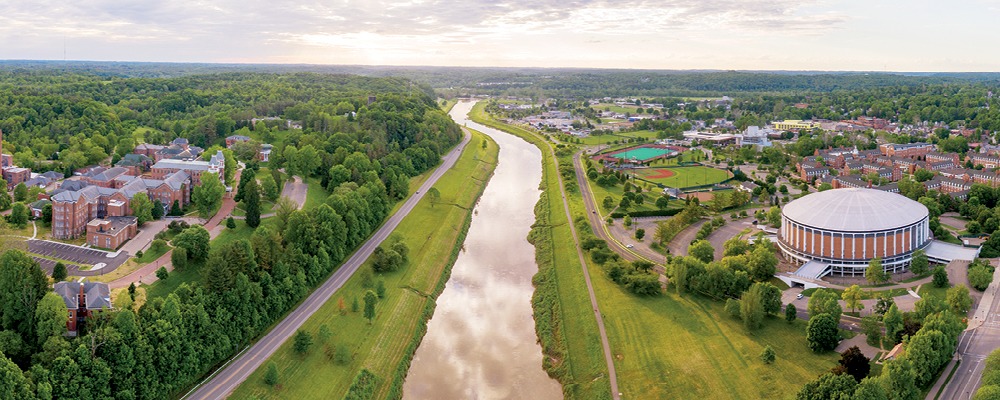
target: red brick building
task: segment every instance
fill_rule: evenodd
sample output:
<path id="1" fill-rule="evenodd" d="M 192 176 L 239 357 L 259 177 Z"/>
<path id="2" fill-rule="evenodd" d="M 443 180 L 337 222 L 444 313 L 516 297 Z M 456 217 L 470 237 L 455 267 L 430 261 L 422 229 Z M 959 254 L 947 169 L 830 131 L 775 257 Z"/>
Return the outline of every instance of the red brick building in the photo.
<path id="1" fill-rule="evenodd" d="M 137 218 L 129 216 L 116 216 L 103 219 L 94 219 L 87 223 L 87 235 L 86 242 L 91 246 L 113 250 L 117 249 L 127 241 L 135 236 L 137 231 Z"/>
<path id="2" fill-rule="evenodd" d="M 896 144 L 891 143 L 880 145 L 880 149 L 883 155 L 889 156 L 906 157 L 922 157 L 934 150 L 934 144 L 919 142 L 918 143 Z"/>
<path id="3" fill-rule="evenodd" d="M 54 292 L 62 297 L 68 311 L 68 317 L 66 326 L 70 336 L 76 336 L 78 329 L 86 323 L 86 319 L 103 310 L 113 309 L 111 299 L 109 286 L 104 283 L 83 281 L 85 282 L 57 282 L 54 286 Z"/>

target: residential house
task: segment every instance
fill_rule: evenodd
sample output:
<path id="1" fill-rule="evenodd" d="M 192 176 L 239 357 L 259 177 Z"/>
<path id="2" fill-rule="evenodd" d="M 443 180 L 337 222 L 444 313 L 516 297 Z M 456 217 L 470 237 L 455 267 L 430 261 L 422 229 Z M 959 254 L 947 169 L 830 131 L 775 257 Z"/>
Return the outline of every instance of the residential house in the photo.
<path id="1" fill-rule="evenodd" d="M 231 135 L 225 139 L 226 147 L 231 148 L 235 143 L 240 142 L 247 142 L 251 140 L 251 138 L 243 135 Z"/>
<path id="2" fill-rule="evenodd" d="M 109 287 L 106 283 L 85 281 L 81 282 L 70 281 L 72 282 L 57 282 L 54 286 L 54 292 L 62 298 L 68 310 L 68 319 L 66 324 L 68 335 L 75 336 L 80 328 L 86 323 L 86 319 L 104 310 L 111 310 L 112 306 Z"/>

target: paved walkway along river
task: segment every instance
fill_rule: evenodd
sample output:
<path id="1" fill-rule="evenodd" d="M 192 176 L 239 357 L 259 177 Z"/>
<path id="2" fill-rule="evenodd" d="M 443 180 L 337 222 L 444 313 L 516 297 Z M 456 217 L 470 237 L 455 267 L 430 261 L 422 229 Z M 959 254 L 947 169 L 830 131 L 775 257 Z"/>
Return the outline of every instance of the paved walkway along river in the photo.
<path id="1" fill-rule="evenodd" d="M 421 399 L 556 399 L 562 397 L 561 386 L 542 370 L 542 354 L 535 335 L 531 304 L 533 289 L 531 278 L 537 271 L 533 247 L 526 238 L 534 219 L 533 209 L 541 193 L 538 187 L 541 177 L 541 153 L 536 147 L 516 137 L 496 130 L 482 130 L 500 144 L 499 163 L 475 210 L 462 252 L 457 259 L 446 287 L 438 299 L 435 313 L 428 325 L 428 331 L 416 353 L 404 386 L 404 398 Z M 452 116 L 461 126 L 473 103 L 464 102 L 453 107 Z"/>

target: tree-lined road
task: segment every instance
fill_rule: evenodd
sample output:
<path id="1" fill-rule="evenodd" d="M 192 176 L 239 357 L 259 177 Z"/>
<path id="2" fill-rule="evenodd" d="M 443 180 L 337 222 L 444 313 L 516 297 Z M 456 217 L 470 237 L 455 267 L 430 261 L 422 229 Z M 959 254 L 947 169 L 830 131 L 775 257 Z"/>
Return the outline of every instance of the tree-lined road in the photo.
<path id="1" fill-rule="evenodd" d="M 301 327 L 303 323 L 323 305 L 354 274 L 377 247 L 381 244 L 416 205 L 428 189 L 432 187 L 445 172 L 452 168 L 472 136 L 466 131 L 462 142 L 444 156 L 442 163 L 421 186 L 417 192 L 408 198 L 401 208 L 386 221 L 362 246 L 301 304 L 291 312 L 269 332 L 201 385 L 183 398 L 203 400 L 225 398 L 258 368 L 289 338 Z"/>

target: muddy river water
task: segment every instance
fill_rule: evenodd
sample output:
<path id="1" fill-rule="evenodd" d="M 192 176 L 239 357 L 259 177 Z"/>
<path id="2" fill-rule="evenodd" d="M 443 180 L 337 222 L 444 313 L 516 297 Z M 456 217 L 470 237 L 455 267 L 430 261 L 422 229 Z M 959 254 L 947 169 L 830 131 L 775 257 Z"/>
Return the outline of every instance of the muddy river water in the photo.
<path id="1" fill-rule="evenodd" d="M 534 146 L 512 135 L 468 121 L 466 115 L 474 103 L 460 101 L 450 114 L 456 122 L 487 134 L 500 145 L 499 163 L 475 210 L 463 250 L 458 257 L 446 287 L 438 299 L 435 312 L 428 324 L 428 331 L 415 354 L 404 387 L 404 399 L 557 399 L 562 397 L 560 385 L 542 370 L 542 353 L 535 334 L 530 300 L 533 292 L 531 278 L 537 271 L 533 247 L 526 239 L 535 217 L 533 209 L 541 193 L 538 187 L 542 176 L 540 151 Z"/>

